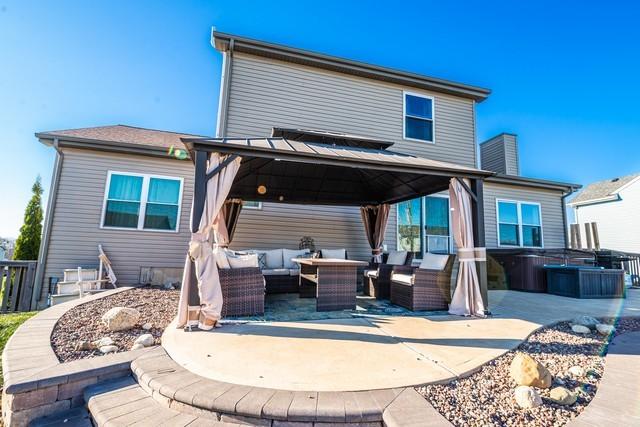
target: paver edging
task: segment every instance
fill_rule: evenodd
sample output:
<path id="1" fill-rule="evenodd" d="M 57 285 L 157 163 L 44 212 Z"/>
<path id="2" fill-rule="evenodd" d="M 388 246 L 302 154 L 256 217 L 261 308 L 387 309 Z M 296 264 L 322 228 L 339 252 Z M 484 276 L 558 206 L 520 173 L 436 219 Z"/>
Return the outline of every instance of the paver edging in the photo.
<path id="1" fill-rule="evenodd" d="M 78 407 L 84 403 L 82 392 L 89 385 L 107 379 L 130 375 L 130 362 L 150 349 L 144 349 L 117 353 L 88 359 L 84 359 L 63 363 L 59 362 L 51 346 L 51 335 L 59 319 L 71 309 L 89 302 L 131 289 L 133 287 L 122 287 L 60 304 L 42 311 L 21 325 L 9 339 L 2 354 L 2 365 L 5 382 L 2 394 L 2 416 L 6 426 L 18 426 L 27 425 L 32 419 Z"/>

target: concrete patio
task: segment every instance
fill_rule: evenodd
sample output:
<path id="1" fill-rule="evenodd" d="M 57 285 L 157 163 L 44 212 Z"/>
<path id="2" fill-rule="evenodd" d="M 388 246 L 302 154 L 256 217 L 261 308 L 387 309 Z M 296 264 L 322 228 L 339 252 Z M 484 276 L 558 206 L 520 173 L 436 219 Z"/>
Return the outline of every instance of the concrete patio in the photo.
<path id="1" fill-rule="evenodd" d="M 599 317 L 640 316 L 640 290 L 629 290 L 627 299 L 599 299 L 585 300 L 510 291 L 490 291 L 490 304 L 493 316 L 486 319 L 475 319 L 444 315 L 415 317 L 395 316 L 356 316 L 348 318 L 292 322 L 253 322 L 225 326 L 213 332 L 186 332 L 169 326 L 163 337 L 163 346 L 174 360 L 188 370 L 204 377 L 235 384 L 290 390 L 347 391 L 382 389 L 446 381 L 472 372 L 480 366 L 513 348 L 540 326 L 564 320 L 583 314 Z"/>

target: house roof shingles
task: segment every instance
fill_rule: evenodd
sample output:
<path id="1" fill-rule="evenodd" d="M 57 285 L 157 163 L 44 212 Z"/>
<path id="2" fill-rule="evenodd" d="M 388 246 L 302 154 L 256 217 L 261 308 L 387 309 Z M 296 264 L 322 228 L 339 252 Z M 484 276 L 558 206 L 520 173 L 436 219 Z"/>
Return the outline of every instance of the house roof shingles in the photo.
<path id="1" fill-rule="evenodd" d="M 621 188 L 640 176 L 640 172 L 622 177 L 604 180 L 592 183 L 586 186 L 569 204 L 572 205 L 578 205 L 587 204 L 590 202 L 605 200 L 609 198 L 613 198 Z"/>
<path id="2" fill-rule="evenodd" d="M 156 149 L 164 149 L 168 150 L 171 146 L 183 147 L 181 138 L 203 137 L 198 135 L 142 128 L 124 125 L 109 125 L 96 127 L 49 131 L 36 133 L 36 137 L 43 140 L 51 140 L 56 137 L 62 140 L 79 141 L 92 141 L 106 143 L 112 143 L 148 147 Z"/>

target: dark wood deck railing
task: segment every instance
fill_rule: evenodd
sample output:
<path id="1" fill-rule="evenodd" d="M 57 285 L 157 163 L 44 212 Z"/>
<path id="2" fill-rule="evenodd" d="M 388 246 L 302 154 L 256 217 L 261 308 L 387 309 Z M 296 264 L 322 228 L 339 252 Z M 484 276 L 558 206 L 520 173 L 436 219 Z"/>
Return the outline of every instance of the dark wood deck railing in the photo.
<path id="1" fill-rule="evenodd" d="M 37 261 L 0 261 L 0 313 L 26 311 L 32 310 L 32 297 L 34 286 L 34 279 Z"/>

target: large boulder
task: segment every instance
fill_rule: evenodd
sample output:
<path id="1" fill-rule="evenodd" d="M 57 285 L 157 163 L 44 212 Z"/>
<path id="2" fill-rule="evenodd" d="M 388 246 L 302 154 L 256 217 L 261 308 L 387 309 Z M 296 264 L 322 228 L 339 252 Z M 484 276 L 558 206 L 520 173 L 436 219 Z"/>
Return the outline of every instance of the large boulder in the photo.
<path id="1" fill-rule="evenodd" d="M 140 316 L 140 312 L 136 309 L 124 307 L 114 307 L 105 313 L 102 317 L 102 321 L 110 331 L 119 331 L 131 329 L 139 323 Z"/>
<path id="2" fill-rule="evenodd" d="M 527 386 L 517 386 L 514 391 L 514 397 L 516 402 L 521 408 L 526 409 L 534 408 L 542 404 L 542 400 L 538 392 L 534 388 Z"/>
<path id="3" fill-rule="evenodd" d="M 569 406 L 574 404 L 577 399 L 577 393 L 572 392 L 564 387 L 556 387 L 551 389 L 549 393 L 549 399 L 555 403 L 561 405 L 565 405 Z"/>
<path id="4" fill-rule="evenodd" d="M 593 329 L 600 323 L 596 318 L 590 316 L 584 315 L 574 317 L 571 322 L 574 325 L 579 325 L 584 326 L 588 328 Z"/>
<path id="5" fill-rule="evenodd" d="M 539 388 L 549 388 L 552 383 L 552 377 L 550 372 L 540 363 L 527 354 L 521 353 L 517 353 L 510 366 L 510 376 L 519 386 L 531 386 Z"/>

